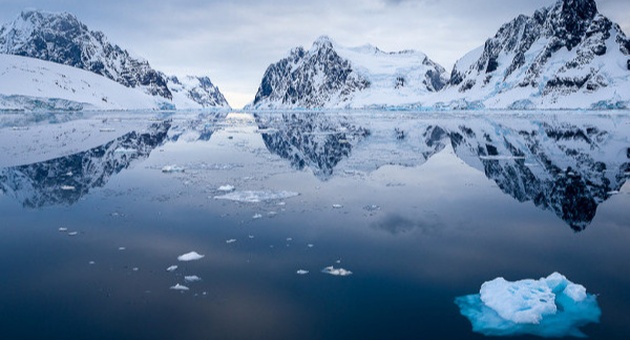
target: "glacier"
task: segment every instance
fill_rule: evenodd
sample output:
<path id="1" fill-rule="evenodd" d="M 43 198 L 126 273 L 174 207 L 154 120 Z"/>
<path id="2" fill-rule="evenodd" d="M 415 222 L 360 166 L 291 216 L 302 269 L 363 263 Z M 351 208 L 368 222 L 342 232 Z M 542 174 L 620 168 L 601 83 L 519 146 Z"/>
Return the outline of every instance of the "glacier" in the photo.
<path id="1" fill-rule="evenodd" d="M 544 337 L 563 337 L 567 336 L 582 337 L 586 336 L 579 328 L 590 323 L 598 323 L 602 312 L 593 294 L 587 294 L 584 286 L 569 281 L 565 276 L 556 272 L 538 280 L 528 279 L 511 282 L 501 277 L 484 283 L 481 287 L 479 294 L 456 297 L 455 302 L 460 309 L 461 314 L 469 319 L 472 324 L 473 331 L 488 336 L 503 336 L 534 335 Z"/>

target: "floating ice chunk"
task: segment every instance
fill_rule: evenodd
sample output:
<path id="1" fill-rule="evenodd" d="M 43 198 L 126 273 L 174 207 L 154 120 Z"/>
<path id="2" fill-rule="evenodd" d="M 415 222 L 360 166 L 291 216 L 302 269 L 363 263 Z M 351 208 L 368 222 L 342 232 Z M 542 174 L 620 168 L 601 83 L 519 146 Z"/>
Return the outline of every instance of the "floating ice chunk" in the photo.
<path id="1" fill-rule="evenodd" d="M 132 270 L 135 272 L 139 271 L 139 268 L 138 267 L 134 267 Z"/>
<path id="2" fill-rule="evenodd" d="M 314 244 L 308 244 L 307 247 L 309 248 L 313 248 L 314 246 Z"/>
<path id="3" fill-rule="evenodd" d="M 174 286 L 173 286 L 169 288 L 173 290 L 184 291 L 188 291 L 189 289 L 188 287 L 183 285 L 177 284 Z"/>
<path id="4" fill-rule="evenodd" d="M 125 251 L 126 249 L 126 247 L 119 247 L 118 250 L 121 251 Z"/>
<path id="5" fill-rule="evenodd" d="M 184 278 L 186 282 L 191 283 L 201 281 L 201 278 L 195 275 L 190 275 L 192 276 L 185 276 Z"/>
<path id="6" fill-rule="evenodd" d="M 258 203 L 264 201 L 283 199 L 299 196 L 299 193 L 287 191 L 236 191 L 223 195 L 213 197 L 216 199 L 220 199 L 227 200 L 250 203 Z"/>
<path id="7" fill-rule="evenodd" d="M 307 270 L 299 269 L 301 270 L 297 270 L 297 274 L 300 275 L 304 275 L 309 274 L 309 271 Z"/>
<path id="8" fill-rule="evenodd" d="M 342 268 L 335 268 L 332 266 L 330 266 L 323 269 L 322 272 L 328 274 L 335 276 L 348 276 L 354 274 L 350 271 Z"/>
<path id="9" fill-rule="evenodd" d="M 289 237 L 285 239 L 287 240 L 285 241 L 289 242 L 293 241 L 293 238 Z"/>
<path id="10" fill-rule="evenodd" d="M 74 231 L 73 232 L 69 232 L 68 235 L 69 236 L 74 236 L 78 235 L 78 232 Z"/>
<path id="11" fill-rule="evenodd" d="M 176 265 L 171 265 L 173 266 L 169 266 L 166 270 L 166 271 L 171 272 L 173 272 L 178 269 L 178 266 Z"/>
<path id="12" fill-rule="evenodd" d="M 164 166 L 161 171 L 164 173 L 170 173 L 183 172 L 186 170 L 182 167 L 181 167 L 174 165 L 166 165 L 168 166 Z"/>
<path id="13" fill-rule="evenodd" d="M 465 316 L 471 321 L 474 331 L 489 336 L 513 336 L 526 334 L 547 337 L 585 336 L 578 328 L 590 323 L 599 321 L 601 311 L 594 295 L 587 294 L 585 287 L 575 284 L 559 273 L 554 273 L 547 277 L 536 280 L 529 279 L 513 282 L 498 278 L 483 284 L 479 294 L 464 296 L 455 299 L 455 303 L 459 306 L 461 314 Z"/>
<path id="14" fill-rule="evenodd" d="M 58 230 L 60 232 L 66 232 L 69 230 L 65 227 L 59 227 Z"/>
<path id="15" fill-rule="evenodd" d="M 217 190 L 223 192 L 231 192 L 235 190 L 235 187 L 231 185 L 222 185 L 224 186 L 220 186 Z"/>
<path id="16" fill-rule="evenodd" d="M 256 214 L 251 218 L 255 219 L 259 219 L 263 217 L 263 215 L 261 214 Z"/>
<path id="17" fill-rule="evenodd" d="M 249 235 L 249 237 L 248 235 L 249 239 L 253 239 L 256 237 L 253 235 Z"/>
<path id="18" fill-rule="evenodd" d="M 225 241 L 227 242 L 225 243 L 229 244 L 237 242 L 237 240 L 235 239 L 230 239 Z"/>
<path id="19" fill-rule="evenodd" d="M 91 265 L 94 265 L 95 263 L 95 261 L 89 261 L 90 266 Z"/>
<path id="20" fill-rule="evenodd" d="M 73 191 L 77 189 L 73 186 L 67 185 L 62 185 L 61 188 L 61 190 L 66 191 Z"/>
<path id="21" fill-rule="evenodd" d="M 339 204 L 334 204 L 331 206 L 335 209 L 339 209 L 343 208 L 343 205 Z"/>
<path id="22" fill-rule="evenodd" d="M 186 262 L 189 261 L 193 261 L 198 260 L 204 257 L 205 257 L 205 255 L 201 255 L 194 251 L 178 256 L 177 260 Z"/>

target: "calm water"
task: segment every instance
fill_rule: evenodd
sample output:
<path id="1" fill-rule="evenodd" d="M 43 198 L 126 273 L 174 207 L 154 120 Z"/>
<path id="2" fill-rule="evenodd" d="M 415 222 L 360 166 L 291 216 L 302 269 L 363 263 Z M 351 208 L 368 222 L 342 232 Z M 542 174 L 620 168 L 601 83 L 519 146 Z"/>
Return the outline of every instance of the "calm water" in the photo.
<path id="1" fill-rule="evenodd" d="M 436 113 L 373 113 L 157 114 L 41 115 L 36 116 L 0 115 L 0 266 L 3 270 L 0 293 L 0 339 L 82 338 L 87 339 L 153 339 L 266 338 L 449 339 L 480 338 L 454 303 L 455 297 L 476 293 L 483 282 L 501 276 L 511 280 L 542 277 L 558 271 L 596 295 L 602 311 L 601 322 L 581 328 L 593 339 L 627 339 L 630 334 L 630 187 L 625 183 L 630 174 L 630 115 L 597 113 L 452 115 Z M 321 273 L 328 265 L 353 272 L 345 277 Z M 177 256 L 193 251 L 206 256 L 197 261 L 179 262 Z M 177 284 L 188 286 L 188 292 L 169 289 Z M 185 282 L 189 275 L 197 275 L 202 281 Z M 227 185 L 235 187 L 232 192 L 218 190 Z"/>

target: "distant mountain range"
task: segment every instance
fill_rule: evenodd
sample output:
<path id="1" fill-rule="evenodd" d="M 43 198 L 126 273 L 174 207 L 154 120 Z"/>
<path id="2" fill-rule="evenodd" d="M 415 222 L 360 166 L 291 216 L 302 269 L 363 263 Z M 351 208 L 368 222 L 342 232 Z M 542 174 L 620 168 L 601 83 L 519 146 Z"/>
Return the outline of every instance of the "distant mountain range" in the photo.
<path id="1" fill-rule="evenodd" d="M 230 108 L 219 89 L 213 85 L 208 77 L 186 77 L 183 82 L 176 77 L 169 77 L 151 67 L 148 61 L 131 56 L 129 52 L 116 45 L 110 43 L 102 32 L 92 31 L 70 13 L 50 13 L 30 9 L 21 13 L 15 20 L 0 27 L 0 68 L 21 70 L 12 72 L 10 79 L 6 72 L 0 74 L 1 83 L 8 84 L 16 82 L 26 85 L 12 88 L 9 84 L 2 88 L 0 94 L 0 108 L 9 109 L 27 108 L 66 109 L 185 109 L 215 107 Z M 92 77 L 82 73 L 73 72 L 68 68 L 58 67 L 59 64 L 83 70 L 102 77 Z M 127 94 L 121 94 L 118 84 L 130 89 Z M 11 58 L 6 55 L 14 55 L 38 60 Z M 94 93 L 91 87 L 98 87 L 100 92 Z M 48 92 L 52 82 L 54 91 Z M 67 76 L 79 74 L 79 78 Z"/>
<path id="2" fill-rule="evenodd" d="M 374 107 L 446 109 L 627 109 L 630 105 L 630 43 L 619 26 L 599 13 L 594 0 L 560 0 L 551 6 L 537 10 L 531 17 L 522 15 L 501 27 L 496 35 L 458 61 L 449 76 L 444 69 L 419 52 L 384 53 L 373 47 L 350 49 L 338 45 L 324 37 L 317 40 L 309 51 L 299 48 L 293 49 L 288 57 L 270 66 L 265 73 L 251 108 L 258 109 L 319 108 L 367 108 Z"/>
<path id="3" fill-rule="evenodd" d="M 371 45 L 353 48 L 344 47 L 325 36 L 317 39 L 309 50 L 299 47 L 292 49 L 288 56 L 270 65 L 264 74 L 254 100 L 245 108 L 257 110 L 298 109 L 424 109 L 429 110 L 490 109 L 628 109 L 630 105 L 630 41 L 618 25 L 599 13 L 595 0 L 558 0 L 555 4 L 538 10 L 530 16 L 521 15 L 501 27 L 498 32 L 483 45 L 458 60 L 450 73 L 423 53 L 415 51 L 385 52 Z M 73 15 L 66 13 L 57 14 L 31 10 L 20 13 L 16 20 L 0 27 L 0 110 L 32 110 L 36 109 L 79 110 L 156 109 L 166 110 L 212 108 L 229 108 L 228 102 L 208 77 L 189 76 L 181 77 L 168 76 L 152 68 L 148 62 L 109 42 L 103 33 L 91 31 Z M 72 72 L 69 67 L 87 72 Z"/>

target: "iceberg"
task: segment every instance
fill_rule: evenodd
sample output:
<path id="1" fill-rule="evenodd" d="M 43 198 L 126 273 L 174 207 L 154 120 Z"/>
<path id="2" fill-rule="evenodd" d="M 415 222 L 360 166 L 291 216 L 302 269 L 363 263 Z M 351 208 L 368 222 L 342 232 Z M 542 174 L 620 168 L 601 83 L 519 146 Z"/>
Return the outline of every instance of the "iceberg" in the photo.
<path id="1" fill-rule="evenodd" d="M 590 323 L 598 323 L 601 315 L 601 311 L 594 295 L 587 294 L 584 286 L 571 282 L 564 276 L 558 273 L 554 273 L 549 276 L 538 280 L 528 279 L 512 282 L 508 281 L 501 277 L 484 283 L 481 287 L 479 294 L 457 297 L 454 302 L 459 306 L 461 314 L 469 319 L 472 324 L 473 331 L 488 336 L 504 336 L 533 335 L 543 337 L 564 337 L 568 336 L 581 337 L 586 336 L 579 328 Z"/>
<path id="2" fill-rule="evenodd" d="M 264 201 L 285 199 L 298 196 L 299 193 L 287 191 L 236 191 L 223 195 L 213 197 L 216 199 L 228 200 L 240 202 L 253 203 L 258 203 Z"/>
<path id="3" fill-rule="evenodd" d="M 177 260 L 185 262 L 198 260 L 204 257 L 206 255 L 201 255 L 194 251 L 178 256 Z"/>

